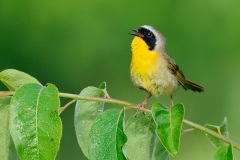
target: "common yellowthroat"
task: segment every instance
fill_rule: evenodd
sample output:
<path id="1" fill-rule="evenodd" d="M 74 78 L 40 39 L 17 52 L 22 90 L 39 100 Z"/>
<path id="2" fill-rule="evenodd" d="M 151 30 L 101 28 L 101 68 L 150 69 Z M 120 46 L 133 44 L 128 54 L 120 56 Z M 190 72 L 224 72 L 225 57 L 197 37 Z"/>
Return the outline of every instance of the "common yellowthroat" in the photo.
<path id="1" fill-rule="evenodd" d="M 172 96 L 177 89 L 180 84 L 185 90 L 189 89 L 193 91 L 201 92 L 205 91 L 203 87 L 186 79 L 183 73 L 173 59 L 166 50 L 166 40 L 162 33 L 156 29 L 152 26 L 147 25 L 143 25 L 138 29 L 132 29 L 133 33 L 129 33 L 134 36 L 134 38 L 131 44 L 132 56 L 130 68 L 130 72 L 131 78 L 135 86 L 148 93 L 148 97 L 141 103 L 137 107 L 137 112 L 140 107 L 144 108 L 146 106 L 149 99 L 152 95 L 156 96 L 161 95 L 166 95 L 170 96 L 171 100 L 171 105 L 174 106 Z"/>

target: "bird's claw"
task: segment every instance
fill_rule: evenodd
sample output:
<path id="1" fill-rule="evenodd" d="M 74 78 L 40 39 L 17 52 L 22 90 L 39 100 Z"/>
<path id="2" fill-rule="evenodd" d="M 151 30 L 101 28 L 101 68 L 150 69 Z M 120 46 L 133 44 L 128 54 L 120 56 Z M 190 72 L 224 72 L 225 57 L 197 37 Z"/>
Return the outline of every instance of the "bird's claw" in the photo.
<path id="1" fill-rule="evenodd" d="M 144 117 L 145 115 L 144 108 L 147 104 L 147 101 L 146 100 L 141 103 L 137 105 L 136 109 L 136 113 L 135 118 L 137 117 L 139 109 L 142 108 L 142 113 Z"/>

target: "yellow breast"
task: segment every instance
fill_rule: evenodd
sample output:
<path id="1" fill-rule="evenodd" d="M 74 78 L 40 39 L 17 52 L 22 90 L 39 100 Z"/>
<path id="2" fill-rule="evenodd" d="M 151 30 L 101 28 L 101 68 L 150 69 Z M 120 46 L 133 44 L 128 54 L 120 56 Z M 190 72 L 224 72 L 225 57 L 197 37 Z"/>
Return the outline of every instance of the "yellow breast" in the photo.
<path id="1" fill-rule="evenodd" d="M 150 51 L 148 46 L 144 41 L 143 39 L 136 36 L 135 36 L 133 40 L 131 45 L 132 49 L 132 54 L 131 67 L 130 65 L 131 70 L 130 71 L 132 80 L 134 84 L 138 87 L 142 87 L 152 94 L 155 95 L 163 94 L 170 95 L 175 91 L 178 85 L 178 83 L 176 79 L 170 72 L 167 67 L 167 62 L 161 54 L 154 50 Z"/>

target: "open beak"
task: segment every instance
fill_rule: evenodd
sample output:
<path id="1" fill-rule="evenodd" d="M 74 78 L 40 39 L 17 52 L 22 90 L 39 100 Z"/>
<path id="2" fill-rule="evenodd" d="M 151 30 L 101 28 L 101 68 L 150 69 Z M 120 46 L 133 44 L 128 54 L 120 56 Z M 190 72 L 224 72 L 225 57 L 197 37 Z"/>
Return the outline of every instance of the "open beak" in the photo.
<path id="1" fill-rule="evenodd" d="M 139 33 L 140 32 L 136 29 L 130 29 L 134 32 L 133 33 L 129 33 L 130 35 L 137 36 L 143 38 L 145 36 L 143 34 Z"/>
<path id="2" fill-rule="evenodd" d="M 139 36 L 138 31 L 137 29 L 130 29 L 134 32 L 132 33 L 128 33 L 131 35 L 135 36 Z"/>

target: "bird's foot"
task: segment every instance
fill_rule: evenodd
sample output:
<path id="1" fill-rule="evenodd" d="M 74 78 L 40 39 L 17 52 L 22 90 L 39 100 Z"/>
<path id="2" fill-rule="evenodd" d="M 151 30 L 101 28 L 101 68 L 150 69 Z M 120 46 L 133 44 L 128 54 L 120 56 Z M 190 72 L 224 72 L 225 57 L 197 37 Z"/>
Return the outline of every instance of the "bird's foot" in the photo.
<path id="1" fill-rule="evenodd" d="M 141 103 L 137 105 L 136 109 L 136 113 L 135 118 L 138 114 L 138 112 L 141 107 L 142 109 L 142 114 L 145 116 L 144 108 L 147 104 L 148 99 L 147 101 L 147 99 L 145 100 Z"/>
<path id="2" fill-rule="evenodd" d="M 170 99 L 171 97 L 171 103 L 169 107 L 170 108 L 172 108 L 174 105 L 173 99 L 171 94 Z"/>
<path id="3" fill-rule="evenodd" d="M 172 108 L 174 105 L 173 101 L 169 106 L 169 108 Z"/>

